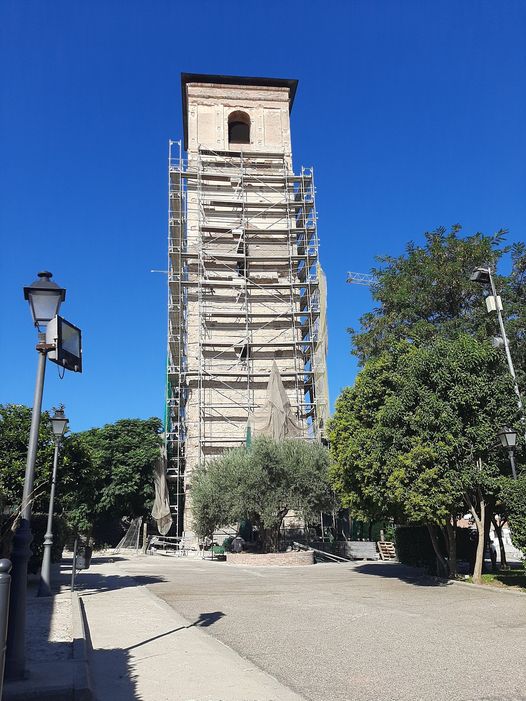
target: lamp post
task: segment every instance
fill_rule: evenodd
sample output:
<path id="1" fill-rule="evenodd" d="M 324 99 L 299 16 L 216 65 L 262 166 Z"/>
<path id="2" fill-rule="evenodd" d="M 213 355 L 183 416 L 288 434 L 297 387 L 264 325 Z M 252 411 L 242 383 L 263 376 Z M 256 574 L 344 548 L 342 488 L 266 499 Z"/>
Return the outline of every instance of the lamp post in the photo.
<path id="1" fill-rule="evenodd" d="M 36 347 L 38 354 L 38 362 L 31 423 L 19 525 L 13 537 L 12 556 L 11 592 L 6 657 L 6 678 L 19 679 L 24 677 L 25 669 L 25 635 L 28 562 L 31 555 L 30 545 L 32 540 L 30 524 L 35 466 L 47 353 L 50 349 L 45 340 L 45 333 L 40 333 L 40 327 L 45 326 L 58 314 L 61 303 L 65 300 L 66 290 L 51 281 L 52 274 L 47 271 L 38 273 L 38 279 L 29 286 L 24 288 L 24 297 L 29 303 L 34 323 L 39 331 L 38 343 Z"/>
<path id="2" fill-rule="evenodd" d="M 502 304 L 500 296 L 497 293 L 491 270 L 491 268 L 477 267 L 470 276 L 470 281 L 485 285 L 489 285 L 491 292 L 491 303 L 487 305 L 488 311 L 496 311 L 502 340 L 510 374 L 513 380 L 514 390 L 517 396 L 518 405 L 522 414 L 523 412 L 523 405 L 509 346 L 509 342 L 506 334 L 502 312 Z M 493 341 L 494 346 L 500 345 L 497 341 Z"/>
<path id="3" fill-rule="evenodd" d="M 51 555 L 53 539 L 53 514 L 59 451 L 63 437 L 67 428 L 68 420 L 64 414 L 64 407 L 60 406 L 59 408 L 54 410 L 54 414 L 51 418 L 52 430 L 54 435 L 55 445 L 50 497 L 48 514 L 47 527 L 44 539 L 44 548 L 40 579 L 38 592 L 37 596 L 51 596 L 51 589 L 50 585 L 51 577 Z"/>
<path id="4" fill-rule="evenodd" d="M 498 435 L 503 448 L 507 449 L 513 477 L 514 481 L 517 479 L 515 459 L 514 451 L 515 451 L 517 437 L 517 433 L 507 426 L 504 426 L 499 430 Z"/>

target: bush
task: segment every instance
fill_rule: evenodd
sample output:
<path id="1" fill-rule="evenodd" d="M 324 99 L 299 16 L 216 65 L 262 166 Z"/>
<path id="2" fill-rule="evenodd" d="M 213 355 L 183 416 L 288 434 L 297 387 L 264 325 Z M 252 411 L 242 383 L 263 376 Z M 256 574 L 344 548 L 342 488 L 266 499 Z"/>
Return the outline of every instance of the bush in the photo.
<path id="1" fill-rule="evenodd" d="M 235 537 L 231 536 L 227 536 L 223 541 L 222 546 L 225 552 L 230 552 L 232 543 Z"/>
<path id="2" fill-rule="evenodd" d="M 12 515 L 2 514 L 0 517 L 0 557 L 10 559 L 11 555 L 12 539 L 13 534 L 12 529 L 13 519 Z"/>
<path id="3" fill-rule="evenodd" d="M 427 527 L 423 526 L 397 526 L 395 529 L 395 540 L 397 555 L 400 563 L 416 567 L 423 567 L 430 574 L 436 574 L 436 557 Z"/>
<path id="4" fill-rule="evenodd" d="M 33 574 L 37 573 L 42 563 L 44 544 L 44 538 L 47 527 L 47 514 L 36 513 L 31 516 L 31 528 L 33 535 L 33 540 L 31 546 L 32 554 L 28 566 L 28 571 Z M 64 547 L 69 534 L 69 530 L 65 520 L 59 516 L 54 516 L 53 521 L 53 542 L 51 550 L 51 562 L 56 563 L 61 562 Z"/>
<path id="5" fill-rule="evenodd" d="M 121 519 L 108 514 L 103 514 L 98 517 L 91 534 L 94 546 L 98 548 L 116 547 L 127 531 L 128 525 L 124 525 Z"/>
<path id="6" fill-rule="evenodd" d="M 426 526 L 396 526 L 395 531 L 395 540 L 397 553 L 399 561 L 404 564 L 417 567 L 423 567 L 428 574 L 437 575 L 436 555 Z M 471 568 L 474 562 L 477 544 L 477 533 L 473 529 L 465 528 L 456 528 L 457 561 L 463 560 L 469 562 Z M 443 557 L 447 557 L 444 540 L 440 535 L 439 544 Z"/>

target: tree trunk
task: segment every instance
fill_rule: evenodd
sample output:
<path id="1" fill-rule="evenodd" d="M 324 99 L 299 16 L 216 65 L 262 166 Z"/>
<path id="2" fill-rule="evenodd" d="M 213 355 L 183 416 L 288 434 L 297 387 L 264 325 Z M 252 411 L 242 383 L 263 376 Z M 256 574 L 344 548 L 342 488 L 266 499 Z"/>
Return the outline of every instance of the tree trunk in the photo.
<path id="1" fill-rule="evenodd" d="M 499 543 L 500 559 L 500 565 L 501 569 L 508 569 L 506 554 L 502 534 L 502 529 L 505 522 L 497 524 L 497 520 L 495 515 L 493 515 L 491 520 L 493 524 L 496 535 Z"/>
<path id="2" fill-rule="evenodd" d="M 279 546 L 280 533 L 283 520 L 289 509 L 288 507 L 278 512 L 277 516 L 276 525 L 268 527 L 262 527 L 262 523 L 260 529 L 262 536 L 262 541 L 264 552 L 278 552 Z"/>
<path id="3" fill-rule="evenodd" d="M 473 573 L 473 582 L 478 584 L 482 583 L 482 573 L 484 558 L 485 534 L 486 508 L 485 501 L 479 489 L 480 518 L 474 505 L 469 496 L 466 493 L 465 498 L 466 502 L 474 519 L 477 528 L 478 538 L 475 563 Z"/>
<path id="4" fill-rule="evenodd" d="M 447 578 L 448 574 L 448 566 L 440 550 L 437 537 L 434 529 L 434 525 L 428 523 L 427 526 L 433 547 L 437 560 L 438 568 L 437 574 L 442 577 Z"/>
<path id="5" fill-rule="evenodd" d="M 446 522 L 446 526 L 448 541 L 448 551 L 449 555 L 448 560 L 449 577 L 454 580 L 457 575 L 457 553 L 456 540 L 457 530 L 456 518 L 452 515 Z"/>

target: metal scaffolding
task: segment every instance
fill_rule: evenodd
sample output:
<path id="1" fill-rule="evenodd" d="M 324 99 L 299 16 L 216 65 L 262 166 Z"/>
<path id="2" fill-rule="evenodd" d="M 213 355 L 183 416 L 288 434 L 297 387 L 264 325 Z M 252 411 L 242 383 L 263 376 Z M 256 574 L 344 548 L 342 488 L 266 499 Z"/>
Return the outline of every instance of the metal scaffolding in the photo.
<path id="1" fill-rule="evenodd" d="M 191 471 L 199 464 L 245 442 L 247 419 L 263 404 L 271 363 L 275 360 L 305 438 L 321 440 L 328 412 L 325 358 L 326 347 L 324 277 L 319 265 L 313 168 L 302 168 L 299 175 L 293 173 L 289 157 L 282 153 L 230 151 L 220 152 L 202 148 L 183 160 L 180 142 L 169 142 L 168 319 L 168 350 L 166 408 L 167 471 L 178 535 L 184 530 L 183 512 Z"/>

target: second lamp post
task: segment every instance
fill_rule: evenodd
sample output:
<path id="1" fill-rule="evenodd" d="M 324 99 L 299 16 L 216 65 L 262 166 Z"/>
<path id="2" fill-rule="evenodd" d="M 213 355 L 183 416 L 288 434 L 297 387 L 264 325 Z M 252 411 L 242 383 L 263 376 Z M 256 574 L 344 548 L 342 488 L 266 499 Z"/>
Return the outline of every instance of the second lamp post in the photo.
<path id="1" fill-rule="evenodd" d="M 55 442 L 55 447 L 51 486 L 47 525 L 44 541 L 44 548 L 39 587 L 38 592 L 38 596 L 50 596 L 52 592 L 50 584 L 51 574 L 51 559 L 53 539 L 53 518 L 58 462 L 60 448 L 63 437 L 67 428 L 68 420 L 64 414 L 64 407 L 60 406 L 51 418 L 52 429 Z"/>
<path id="2" fill-rule="evenodd" d="M 515 459 L 514 450 L 515 452 L 517 435 L 511 428 L 504 426 L 499 430 L 498 434 L 502 447 L 508 451 L 508 455 L 512 472 L 513 479 L 517 479 Z"/>

